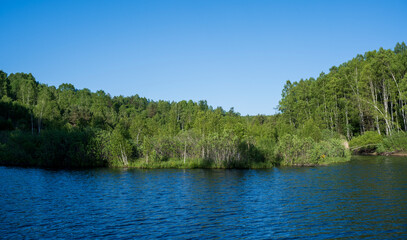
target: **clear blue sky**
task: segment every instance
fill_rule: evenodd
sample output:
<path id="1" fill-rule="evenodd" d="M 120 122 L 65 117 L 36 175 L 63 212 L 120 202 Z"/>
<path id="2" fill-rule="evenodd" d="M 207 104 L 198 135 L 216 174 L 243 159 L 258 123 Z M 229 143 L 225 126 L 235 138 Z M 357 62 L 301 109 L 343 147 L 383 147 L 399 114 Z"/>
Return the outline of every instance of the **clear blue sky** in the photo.
<path id="1" fill-rule="evenodd" d="M 202 1 L 162 1 L 154 0 L 132 1 L 42 1 L 0 0 L 0 69 L 8 73 L 17 72 L 32 72 L 39 82 L 57 86 L 64 82 L 72 83 L 77 88 L 88 88 L 94 91 L 101 89 L 113 96 L 118 95 L 128 96 L 137 94 L 155 100 L 197 100 L 205 99 L 214 107 L 221 106 L 227 110 L 232 107 L 243 115 L 273 114 L 281 96 L 281 91 L 286 80 L 296 81 L 302 78 L 317 77 L 322 71 L 327 72 L 331 66 L 338 65 L 361 53 L 380 48 L 393 48 L 396 42 L 407 41 L 407 1 L 257 1 L 253 0 L 237 1 L 208 0 Z"/>

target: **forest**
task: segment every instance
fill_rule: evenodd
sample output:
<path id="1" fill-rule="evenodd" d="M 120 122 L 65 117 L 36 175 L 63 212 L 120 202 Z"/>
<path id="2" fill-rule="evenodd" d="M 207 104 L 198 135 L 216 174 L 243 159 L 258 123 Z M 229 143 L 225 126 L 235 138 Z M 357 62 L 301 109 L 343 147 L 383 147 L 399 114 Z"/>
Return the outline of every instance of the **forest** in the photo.
<path id="1" fill-rule="evenodd" d="M 328 74 L 322 73 L 317 79 L 311 78 L 294 82 L 287 81 L 283 90 L 279 108 L 284 119 L 292 126 L 297 129 L 307 124 L 318 126 L 322 129 L 326 129 L 344 136 L 349 142 L 351 149 L 366 151 L 376 150 L 380 152 L 391 151 L 405 151 L 407 147 L 407 139 L 406 135 L 407 127 L 407 50 L 406 43 L 396 43 L 394 50 L 386 50 L 381 48 L 377 51 L 370 51 L 336 67 L 331 67 Z"/>
<path id="2" fill-rule="evenodd" d="M 160 168 L 265 168 L 281 165 L 309 166 L 349 160 L 351 152 L 374 152 L 383 153 L 407 150 L 407 48 L 404 42 L 396 44 L 393 50 L 380 49 L 368 52 L 340 65 L 330 68 L 329 73 L 321 73 L 318 78 L 302 79 L 296 82 L 287 81 L 282 92 L 282 97 L 278 107 L 279 113 L 274 115 L 242 116 L 232 108 L 227 111 L 219 107 L 208 106 L 207 101 L 156 101 L 135 95 L 127 97 L 110 95 L 101 90 L 93 92 L 88 89 L 76 89 L 72 84 L 66 83 L 57 87 L 38 82 L 31 73 L 6 73 L 0 70 L 0 165 L 28 166 L 62 168 L 113 167 Z M 349 141 L 350 151 L 346 146 Z"/>

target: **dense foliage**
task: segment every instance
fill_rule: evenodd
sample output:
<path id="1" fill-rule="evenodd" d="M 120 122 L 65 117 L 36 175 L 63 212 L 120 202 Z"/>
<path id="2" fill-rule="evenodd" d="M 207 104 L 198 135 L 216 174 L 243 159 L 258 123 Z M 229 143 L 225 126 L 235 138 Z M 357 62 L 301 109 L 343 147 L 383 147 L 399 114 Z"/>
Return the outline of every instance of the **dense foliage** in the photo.
<path id="1" fill-rule="evenodd" d="M 383 135 L 387 146 L 389 141 L 393 141 L 393 135 L 401 136 L 400 132 L 407 131 L 407 48 L 404 42 L 396 44 L 394 50 L 387 50 L 383 49 L 367 52 L 363 55 L 359 55 L 338 67 L 331 67 L 329 74 L 321 73 L 317 79 L 312 78 L 295 82 L 287 81 L 283 91 L 283 95 L 279 108 L 285 121 L 293 127 L 298 128 L 310 121 L 322 129 L 327 129 L 345 136 L 349 141 L 355 137 L 351 142 L 351 147 L 367 151 L 375 150 L 381 141 Z M 392 150 L 390 146 L 380 149 L 384 151 Z M 363 138 L 357 137 L 366 134 Z M 400 136 L 396 140 L 400 142 Z M 373 135 L 372 131 L 378 133 Z"/>
<path id="2" fill-rule="evenodd" d="M 278 156 L 281 160 L 281 164 L 286 165 L 296 165 L 305 166 L 328 163 L 337 161 L 346 160 L 350 158 L 350 152 L 345 149 L 343 140 L 332 138 L 333 139 L 324 140 L 317 142 L 309 137 L 301 138 L 296 135 L 287 134 L 281 138 L 278 144 L 277 152 Z"/>
<path id="3" fill-rule="evenodd" d="M 407 82 L 407 46 L 403 43 L 396 45 L 394 51 L 381 49 L 377 51 L 367 52 L 337 67 L 332 67 L 328 74 L 323 73 L 316 79 L 311 78 L 292 83 L 288 80 L 283 91 L 283 96 L 279 108 L 289 123 L 297 127 L 305 123 L 308 119 L 312 119 L 318 126 L 336 131 L 346 136 L 349 140 L 355 135 L 362 134 L 367 131 L 371 130 L 390 135 L 392 131 L 407 130 L 406 106 Z"/>
<path id="4" fill-rule="evenodd" d="M 241 116 L 232 109 L 227 111 L 209 106 L 206 101 L 182 101 L 178 102 L 154 101 L 137 95 L 128 97 L 119 96 L 113 97 L 103 91 L 92 92 L 87 89 L 77 89 L 71 84 L 62 84 L 58 88 L 37 82 L 32 74 L 0 72 L 0 164 L 63 167 L 127 166 L 150 167 L 266 167 L 277 164 L 296 165 L 311 165 L 329 162 L 339 158 L 349 159 L 348 153 L 345 149 L 345 139 L 358 144 L 357 137 L 366 133 L 366 139 L 372 130 L 380 137 L 387 135 L 380 143 L 383 151 L 392 147 L 401 150 L 406 135 L 398 132 L 407 131 L 407 46 L 403 42 L 391 50 L 370 51 L 336 67 L 332 67 L 328 74 L 323 73 L 316 79 L 312 78 L 293 83 L 286 81 L 279 107 L 280 113 L 273 116 Z"/>
<path id="5" fill-rule="evenodd" d="M 220 107 L 215 109 L 207 105 L 206 101 L 195 102 L 191 101 L 172 102 L 164 101 L 153 101 L 136 95 L 129 97 L 112 97 L 102 91 L 92 92 L 87 89 L 78 90 L 72 84 L 62 84 L 58 88 L 39 83 L 31 74 L 17 73 L 8 75 L 1 71 L 0 77 L 0 164 L 9 165 L 64 167 L 127 166 L 137 166 L 146 167 L 150 166 L 219 167 L 266 167 L 275 164 L 274 150 L 277 140 L 275 122 L 277 118 L 270 116 L 242 117 L 232 109 L 226 112 Z M 163 163 L 175 163 L 170 165 Z"/>
<path id="6" fill-rule="evenodd" d="M 407 133 L 405 132 L 397 132 L 383 139 L 383 141 L 377 145 L 377 152 L 380 153 L 398 152 L 403 151 L 401 152 L 406 152 L 407 150 Z"/>
<path id="7" fill-rule="evenodd" d="M 375 152 L 378 146 L 383 140 L 383 135 L 382 137 L 379 133 L 372 131 L 368 131 L 363 134 L 363 135 L 353 138 L 349 143 L 350 148 L 355 151 L 362 152 Z"/>

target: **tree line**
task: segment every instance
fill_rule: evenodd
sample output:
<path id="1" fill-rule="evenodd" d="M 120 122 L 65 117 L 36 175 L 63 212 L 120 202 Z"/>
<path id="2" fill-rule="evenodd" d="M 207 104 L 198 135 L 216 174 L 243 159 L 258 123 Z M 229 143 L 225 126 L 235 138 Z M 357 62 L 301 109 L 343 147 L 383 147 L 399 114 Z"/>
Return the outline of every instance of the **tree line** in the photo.
<path id="1" fill-rule="evenodd" d="M 311 122 L 323 129 L 328 129 L 345 136 L 349 140 L 356 136 L 362 135 L 368 131 L 375 131 L 380 135 L 391 135 L 395 132 L 407 131 L 407 45 L 403 42 L 396 44 L 394 50 L 381 49 L 367 52 L 363 55 L 358 55 L 351 60 L 338 66 L 332 67 L 327 74 L 323 73 L 317 78 L 302 79 L 297 82 L 287 81 L 284 87 L 279 107 L 286 122 L 297 128 L 307 122 Z"/>
<path id="2" fill-rule="evenodd" d="M 271 116 L 241 116 L 232 109 L 226 111 L 220 107 L 214 108 L 205 101 L 155 101 L 136 95 L 127 97 L 110 95 L 101 90 L 93 92 L 88 89 L 77 89 L 71 84 L 62 84 L 57 87 L 39 83 L 31 73 L 0 73 L 0 165 L 71 167 L 125 166 L 148 167 L 267 167 L 280 164 L 293 165 L 319 164 L 340 159 L 349 159 L 349 154 L 343 144 L 345 140 L 351 140 L 373 130 L 380 135 L 391 136 L 407 130 L 407 48 L 404 42 L 389 50 L 370 51 L 336 67 L 332 67 L 327 74 L 321 73 L 319 77 L 286 83 L 282 92 L 282 98 L 279 104 L 279 113 Z"/>
<path id="3" fill-rule="evenodd" d="M 92 92 L 88 89 L 77 89 L 71 84 L 61 84 L 58 88 L 39 83 L 32 74 L 22 73 L 7 74 L 0 70 L 0 151 L 0 163 L 4 165 L 18 165 L 64 167 L 131 166 L 137 163 L 147 165 L 177 159 L 186 164 L 199 159 L 201 166 L 214 167 L 246 167 L 256 162 L 272 165 L 270 147 L 275 141 L 273 120 L 271 116 L 242 117 L 232 109 L 225 111 L 221 107 L 213 108 L 203 100 L 198 102 L 188 101 L 173 102 L 167 101 L 155 101 L 136 95 L 128 97 L 118 96 L 112 97 L 103 91 Z"/>

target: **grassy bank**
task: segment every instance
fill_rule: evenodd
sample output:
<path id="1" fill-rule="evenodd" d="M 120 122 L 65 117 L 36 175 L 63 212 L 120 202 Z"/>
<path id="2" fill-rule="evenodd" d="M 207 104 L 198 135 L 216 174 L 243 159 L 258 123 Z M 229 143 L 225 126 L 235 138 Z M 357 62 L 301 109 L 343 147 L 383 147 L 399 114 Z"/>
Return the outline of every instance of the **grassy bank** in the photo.
<path id="1" fill-rule="evenodd" d="M 199 159 L 185 159 L 185 163 L 183 159 L 171 159 L 164 161 L 148 161 L 145 159 L 138 159 L 133 161 L 130 161 L 128 166 L 129 168 L 150 169 L 162 169 L 166 168 L 181 169 L 198 169 L 196 168 L 205 169 L 258 169 L 271 168 L 275 166 L 275 164 L 271 162 L 241 162 L 219 163 L 211 160 Z M 123 167 L 122 163 L 111 167 Z"/>
<path id="2" fill-rule="evenodd" d="M 271 162 L 242 162 L 238 163 L 236 162 L 227 164 L 223 163 L 217 163 L 214 161 L 202 159 L 187 159 L 184 164 L 184 159 L 171 159 L 164 161 L 148 161 L 145 159 L 139 159 L 130 161 L 128 167 L 121 164 L 112 165 L 111 167 L 119 168 L 124 167 L 142 169 L 267 169 L 282 165 L 283 166 L 296 166 L 307 167 L 314 166 L 327 165 L 335 163 L 346 162 L 350 160 L 350 154 L 345 157 L 334 157 L 326 158 L 322 161 L 315 164 L 308 163 L 282 164 Z"/>

